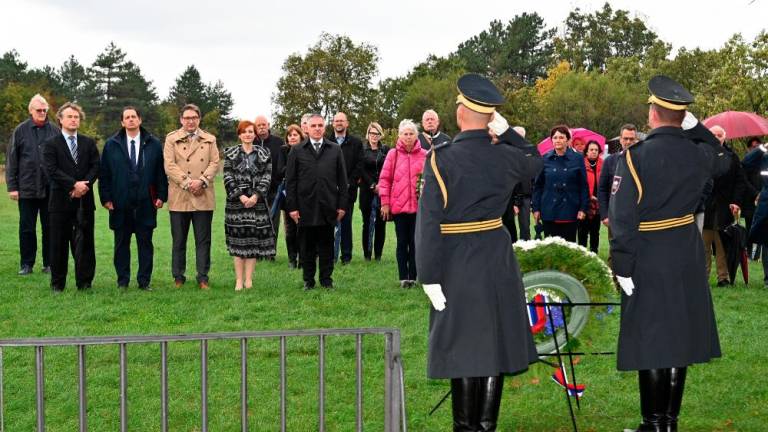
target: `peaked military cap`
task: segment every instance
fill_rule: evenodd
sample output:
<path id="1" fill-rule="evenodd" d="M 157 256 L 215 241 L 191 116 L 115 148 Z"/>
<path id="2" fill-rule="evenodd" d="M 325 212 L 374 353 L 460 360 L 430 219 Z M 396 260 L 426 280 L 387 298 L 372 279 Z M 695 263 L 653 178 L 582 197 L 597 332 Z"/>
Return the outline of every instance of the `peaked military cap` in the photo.
<path id="1" fill-rule="evenodd" d="M 694 97 L 681 85 L 669 77 L 662 75 L 652 77 L 648 84 L 650 95 L 648 102 L 650 104 L 655 104 L 668 109 L 679 111 L 686 110 L 688 105 L 694 102 Z"/>
<path id="2" fill-rule="evenodd" d="M 457 98 L 457 104 L 462 104 L 471 110 L 482 113 L 493 113 L 497 107 L 502 105 L 505 101 L 503 96 L 492 82 L 479 74 L 471 73 L 462 76 L 457 82 L 457 86 L 459 94 Z"/>

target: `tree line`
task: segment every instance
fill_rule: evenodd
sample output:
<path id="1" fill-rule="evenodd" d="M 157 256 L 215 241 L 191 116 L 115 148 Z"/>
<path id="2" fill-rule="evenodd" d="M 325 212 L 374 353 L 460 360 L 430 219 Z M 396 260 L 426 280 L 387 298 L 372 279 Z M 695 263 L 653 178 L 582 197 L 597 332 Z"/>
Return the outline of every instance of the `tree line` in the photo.
<path id="1" fill-rule="evenodd" d="M 698 99 L 691 109 L 700 119 L 725 110 L 753 111 L 764 115 L 768 109 L 768 33 L 763 29 L 752 42 L 735 33 L 721 48 L 708 50 L 680 48 L 673 53 L 672 44 L 660 39 L 645 20 L 605 3 L 602 8 L 588 14 L 575 7 L 559 27 L 549 27 L 538 13 L 522 13 L 505 22 L 493 20 L 486 29 L 460 44 L 447 56 L 430 55 L 404 75 L 373 82 L 378 75 L 379 49 L 371 43 L 353 41 L 349 36 L 325 33 L 304 53 L 291 53 L 282 64 L 282 73 L 272 97 L 274 111 L 273 128 L 277 134 L 308 112 L 319 112 L 329 119 L 339 110 L 348 113 L 352 131 L 361 134 L 369 121 L 378 121 L 385 129 L 394 129 L 402 118 L 420 119 L 424 109 L 437 110 L 446 133 L 455 134 L 455 82 L 465 72 L 479 72 L 491 78 L 506 96 L 507 104 L 500 110 L 512 124 L 525 126 L 533 141 L 544 137 L 553 125 L 563 123 L 576 127 L 586 127 L 612 138 L 623 123 L 632 122 L 641 127 L 646 123 L 647 80 L 659 72 L 670 76 L 689 88 Z M 29 68 L 15 49 L 0 57 L 0 141 L 4 146 L 13 127 L 27 117 L 26 105 L 33 93 L 42 93 L 54 107 L 70 99 L 82 104 L 88 116 L 83 125 L 85 132 L 103 140 L 115 130 L 122 106 L 134 105 L 143 110 L 145 125 L 160 135 L 178 128 L 178 108 L 189 102 L 200 105 L 204 114 L 201 127 L 219 136 L 222 142 L 234 140 L 233 97 L 221 81 L 205 82 L 193 64 L 180 73 L 166 98 L 161 100 L 153 84 L 118 46 L 111 42 L 90 66 L 84 66 L 73 55 L 60 67 Z"/>

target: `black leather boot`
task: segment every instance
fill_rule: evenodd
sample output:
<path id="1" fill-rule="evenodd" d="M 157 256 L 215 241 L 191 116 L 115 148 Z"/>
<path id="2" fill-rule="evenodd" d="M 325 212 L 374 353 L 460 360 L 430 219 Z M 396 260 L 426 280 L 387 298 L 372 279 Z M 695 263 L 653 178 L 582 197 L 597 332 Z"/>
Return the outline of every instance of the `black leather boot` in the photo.
<path id="1" fill-rule="evenodd" d="M 642 422 L 634 432 L 666 432 L 667 422 L 667 415 L 666 411 L 669 404 L 669 369 L 652 369 L 638 371 L 640 397 L 641 406 Z"/>
<path id="2" fill-rule="evenodd" d="M 667 432 L 677 432 L 677 423 L 683 396 L 687 369 L 685 366 L 680 368 L 672 368 L 668 370 L 669 380 L 669 395 L 668 404 L 666 410 L 666 418 L 667 426 L 665 430 Z"/>
<path id="3" fill-rule="evenodd" d="M 487 432 L 492 432 L 496 431 L 503 388 L 503 375 L 493 377 L 488 377 L 478 378 L 480 390 L 479 393 L 479 425 L 478 431 Z"/>
<path id="4" fill-rule="evenodd" d="M 451 392 L 453 419 L 453 432 L 476 432 L 479 428 L 478 423 L 479 419 L 478 412 L 478 394 L 480 389 L 478 378 L 455 378 L 451 380 Z"/>

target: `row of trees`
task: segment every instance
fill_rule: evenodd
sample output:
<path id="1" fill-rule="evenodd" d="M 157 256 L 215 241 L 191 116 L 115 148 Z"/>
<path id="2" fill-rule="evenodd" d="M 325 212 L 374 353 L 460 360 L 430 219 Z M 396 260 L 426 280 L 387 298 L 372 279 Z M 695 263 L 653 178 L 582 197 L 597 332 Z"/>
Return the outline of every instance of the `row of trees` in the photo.
<path id="1" fill-rule="evenodd" d="M 493 79 L 509 101 L 500 111 L 514 124 L 526 126 L 533 141 L 543 137 L 552 125 L 561 123 L 593 129 L 607 136 L 615 136 L 622 123 L 646 124 L 646 80 L 660 72 L 677 79 L 695 94 L 698 100 L 691 108 L 700 118 L 729 109 L 765 113 L 768 109 L 768 34 L 764 30 L 752 41 L 746 41 L 737 33 L 719 49 L 708 50 L 679 48 L 673 57 L 672 47 L 647 26 L 645 20 L 624 10 L 615 10 L 607 3 L 599 10 L 588 14 L 577 8 L 572 10 L 560 28 L 549 27 L 537 13 L 523 13 L 506 22 L 492 21 L 487 29 L 460 44 L 451 54 L 442 57 L 431 55 L 405 75 L 373 82 L 378 75 L 379 54 L 376 45 L 357 43 L 343 35 L 323 34 L 306 53 L 291 53 L 282 64 L 283 73 L 271 98 L 274 108 L 273 128 L 278 132 L 307 112 L 318 112 L 330 119 L 337 110 L 348 113 L 353 132 L 361 133 L 369 121 L 377 121 L 390 130 L 403 118 L 419 119 L 424 109 L 436 109 L 448 134 L 455 134 L 455 82 L 464 72 L 479 72 Z M 205 83 L 195 66 L 188 66 L 177 78 L 167 97 L 161 101 L 154 86 L 120 48 L 110 43 L 89 67 L 81 64 L 73 55 L 60 67 L 29 68 L 16 51 L 7 52 L 0 59 L 0 137 L 7 137 L 14 126 L 26 117 L 26 104 L 33 93 L 42 92 L 55 108 L 68 99 L 81 103 L 89 116 L 83 127 L 101 139 L 115 131 L 121 106 L 136 105 L 144 111 L 144 123 L 159 134 L 178 128 L 178 108 L 189 101 L 200 105 L 204 113 L 202 127 L 220 136 L 222 141 L 234 140 L 233 97 L 221 81 Z"/>
<path id="2" fill-rule="evenodd" d="M 764 30 L 752 41 L 746 41 L 737 33 L 719 49 L 708 50 L 680 48 L 673 57 L 671 44 L 660 39 L 641 17 L 634 17 L 626 10 L 614 10 L 607 2 L 600 10 L 588 14 L 577 8 L 570 12 L 560 30 L 548 27 L 537 13 L 523 13 L 506 22 L 492 21 L 487 29 L 460 44 L 452 54 L 442 57 L 430 56 L 404 76 L 384 79 L 374 84 L 379 57 L 376 47 L 364 43 L 356 44 L 346 36 L 325 34 L 305 55 L 291 54 L 283 65 L 283 74 L 272 97 L 278 128 L 294 121 L 300 113 L 316 111 L 328 115 L 339 110 L 347 112 L 355 129 L 360 132 L 370 120 L 378 121 L 386 128 L 394 128 L 402 118 L 419 119 L 425 109 L 434 109 L 439 113 L 444 129 L 453 135 L 457 129 L 454 118 L 456 78 L 467 72 L 481 73 L 493 79 L 509 101 L 500 111 L 513 123 L 525 126 L 534 140 L 544 137 L 553 125 L 561 123 L 593 129 L 609 137 L 615 136 L 620 126 L 628 121 L 645 126 L 647 119 L 647 80 L 657 73 L 667 74 L 687 86 L 698 99 L 690 109 L 701 118 L 726 110 L 768 112 L 768 35 Z"/>
<path id="3" fill-rule="evenodd" d="M 161 134 L 178 128 L 178 108 L 189 102 L 199 104 L 205 115 L 202 121 L 202 127 L 227 139 L 234 139 L 232 112 L 233 97 L 221 81 L 205 83 L 195 66 L 188 66 L 177 78 L 166 99 L 161 101 L 153 84 L 142 73 L 139 66 L 128 59 L 126 53 L 111 42 L 90 66 L 84 66 L 72 55 L 59 67 L 30 68 L 15 50 L 7 52 L 0 58 L 0 134 L 3 144 L 15 125 L 27 118 L 27 104 L 33 94 L 42 93 L 54 108 L 67 101 L 76 101 L 84 107 L 86 118 L 83 127 L 86 132 L 103 140 L 116 130 L 119 124 L 122 107 L 129 105 L 137 106 L 143 113 L 143 121 L 148 128 Z"/>

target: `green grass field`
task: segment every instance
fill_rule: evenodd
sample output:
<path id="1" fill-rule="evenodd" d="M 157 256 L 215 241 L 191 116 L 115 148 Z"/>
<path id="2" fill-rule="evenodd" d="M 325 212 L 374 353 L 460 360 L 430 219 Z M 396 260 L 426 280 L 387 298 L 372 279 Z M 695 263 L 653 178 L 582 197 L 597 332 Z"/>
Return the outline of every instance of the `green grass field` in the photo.
<path id="1" fill-rule="evenodd" d="M 188 252 L 188 284 L 175 290 L 170 272 L 170 235 L 167 210 L 161 210 L 155 237 L 154 292 L 139 292 L 134 281 L 127 292 L 118 291 L 112 261 L 112 232 L 108 229 L 106 210 L 96 209 L 97 274 L 92 291 L 76 292 L 71 269 L 66 292 L 53 296 L 38 263 L 32 276 L 18 277 L 18 212 L 14 202 L 0 198 L 0 338 L 59 336 L 134 335 L 347 327 L 395 327 L 401 329 L 409 426 L 411 431 L 444 431 L 450 429 L 450 403 L 428 417 L 428 412 L 448 389 L 448 382 L 428 380 L 425 373 L 429 303 L 420 289 L 405 290 L 398 287 L 394 249 L 394 230 L 390 224 L 384 258 L 380 263 L 363 261 L 360 243 L 360 211 L 355 209 L 355 247 L 352 265 L 335 268 L 336 289 L 302 292 L 300 271 L 288 270 L 282 233 L 276 262 L 257 264 L 253 290 L 235 292 L 231 259 L 226 252 L 221 209 L 214 214 L 211 291 L 200 291 L 194 283 L 193 239 Z M 768 344 L 761 334 L 768 325 L 768 290 L 763 288 L 761 265 L 752 263 L 750 287 L 712 288 L 724 357 L 690 370 L 682 412 L 681 431 L 763 431 L 768 417 L 765 358 Z M 616 372 L 614 357 L 580 357 L 576 376 L 588 386 L 577 415 L 581 431 L 610 431 L 635 426 L 640 418 L 636 374 Z M 506 380 L 499 431 L 570 431 L 571 426 L 562 390 L 549 379 L 552 369 L 539 363 L 524 374 Z M 159 345 L 128 346 L 129 429 L 133 431 L 159 431 L 160 407 L 160 380 Z M 288 340 L 288 427 L 295 431 L 317 431 L 317 338 Z M 209 410 L 211 431 L 239 430 L 239 342 L 225 341 L 209 343 Z M 249 342 L 250 430 L 279 430 L 279 351 L 277 340 Z M 176 431 L 200 430 L 199 343 L 178 343 L 169 346 L 170 429 Z M 327 431 L 351 431 L 355 424 L 354 338 L 328 337 L 326 345 Z M 117 346 L 88 348 L 89 431 L 119 430 L 119 359 Z M 46 349 L 46 419 L 49 432 L 77 430 L 77 354 L 74 348 Z M 35 429 L 34 349 L 8 347 L 4 352 L 5 431 L 30 431 Z M 383 430 L 383 337 L 364 338 L 365 430 Z M 579 340 L 584 351 L 607 351 L 615 349 L 618 326 L 618 312 L 599 320 L 593 318 Z M 601 255 L 606 256 L 606 242 L 603 236 Z M 218 202 L 224 196 L 218 180 Z"/>

